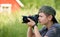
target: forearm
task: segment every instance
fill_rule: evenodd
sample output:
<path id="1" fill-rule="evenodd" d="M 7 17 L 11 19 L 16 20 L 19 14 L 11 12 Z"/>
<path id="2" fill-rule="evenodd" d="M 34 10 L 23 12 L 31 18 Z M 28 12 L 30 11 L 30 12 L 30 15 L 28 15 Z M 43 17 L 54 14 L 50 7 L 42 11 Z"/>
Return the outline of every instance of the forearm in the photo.
<path id="1" fill-rule="evenodd" d="M 38 30 L 37 25 L 36 27 L 35 25 L 34 30 L 35 37 L 42 37 Z"/>
<path id="2" fill-rule="evenodd" d="M 32 37 L 33 34 L 32 27 L 29 27 L 27 33 L 27 37 Z"/>

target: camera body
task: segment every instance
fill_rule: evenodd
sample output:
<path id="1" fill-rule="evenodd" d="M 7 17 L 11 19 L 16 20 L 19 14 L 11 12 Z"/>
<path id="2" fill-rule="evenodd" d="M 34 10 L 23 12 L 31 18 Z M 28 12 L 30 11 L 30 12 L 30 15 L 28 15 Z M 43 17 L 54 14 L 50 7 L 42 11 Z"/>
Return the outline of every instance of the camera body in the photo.
<path id="1" fill-rule="evenodd" d="M 33 20 L 37 25 L 38 21 L 38 17 L 39 17 L 37 13 L 36 15 L 32 16 L 23 16 L 23 20 L 22 18 L 23 22 L 21 23 L 26 23 L 31 22 L 26 18 L 29 18 Z"/>

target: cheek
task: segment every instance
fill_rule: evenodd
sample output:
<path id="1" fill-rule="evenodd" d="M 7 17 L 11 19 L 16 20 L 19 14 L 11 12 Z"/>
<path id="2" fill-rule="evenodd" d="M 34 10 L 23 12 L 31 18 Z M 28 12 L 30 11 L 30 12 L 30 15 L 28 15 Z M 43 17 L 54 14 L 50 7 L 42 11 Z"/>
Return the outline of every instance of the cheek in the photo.
<path id="1" fill-rule="evenodd" d="M 43 23 L 47 23 L 48 21 L 49 20 L 45 18 L 43 19 L 42 20 Z"/>
<path id="2" fill-rule="evenodd" d="M 39 17 L 39 22 L 42 24 L 44 24 L 48 22 L 48 19 L 44 17 L 40 18 Z"/>

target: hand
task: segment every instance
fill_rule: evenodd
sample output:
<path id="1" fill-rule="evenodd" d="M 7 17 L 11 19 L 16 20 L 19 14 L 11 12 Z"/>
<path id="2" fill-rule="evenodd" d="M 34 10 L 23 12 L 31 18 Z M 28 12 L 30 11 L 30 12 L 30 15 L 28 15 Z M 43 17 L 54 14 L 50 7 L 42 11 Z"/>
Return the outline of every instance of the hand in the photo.
<path id="1" fill-rule="evenodd" d="M 28 18 L 29 21 L 31 21 L 27 23 L 29 27 L 33 27 L 35 24 L 35 23 L 32 19 Z"/>

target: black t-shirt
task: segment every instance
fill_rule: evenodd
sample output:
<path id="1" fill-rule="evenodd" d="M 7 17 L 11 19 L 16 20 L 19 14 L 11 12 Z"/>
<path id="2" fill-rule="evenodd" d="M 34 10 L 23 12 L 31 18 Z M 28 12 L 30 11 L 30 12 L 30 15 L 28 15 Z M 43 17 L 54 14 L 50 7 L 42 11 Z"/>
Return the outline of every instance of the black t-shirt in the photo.
<path id="1" fill-rule="evenodd" d="M 55 23 L 50 27 L 49 31 L 46 27 L 41 28 L 43 29 L 39 31 L 42 36 L 43 37 L 46 35 L 46 36 L 51 37 L 60 37 L 60 24 L 56 23 Z"/>

